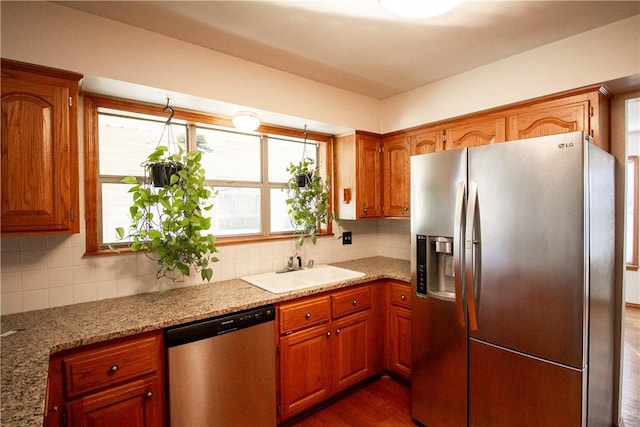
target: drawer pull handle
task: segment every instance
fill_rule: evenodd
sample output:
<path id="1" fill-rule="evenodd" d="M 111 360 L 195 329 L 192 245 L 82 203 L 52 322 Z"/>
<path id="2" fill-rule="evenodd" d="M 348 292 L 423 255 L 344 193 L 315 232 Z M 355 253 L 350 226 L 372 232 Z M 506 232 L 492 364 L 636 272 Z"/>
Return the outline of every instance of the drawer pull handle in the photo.
<path id="1" fill-rule="evenodd" d="M 405 295 L 401 295 L 401 300 L 404 300 L 402 301 L 406 300 L 406 296 Z"/>
<path id="2" fill-rule="evenodd" d="M 150 398 L 151 397 L 153 396 L 153 392 L 154 391 L 150 390 L 146 392 L 146 397 Z"/>
<path id="3" fill-rule="evenodd" d="M 311 313 L 306 313 L 305 317 L 307 320 L 311 318 Z"/>
<path id="4" fill-rule="evenodd" d="M 357 301 L 355 298 L 352 303 L 353 303 L 353 306 L 356 306 L 357 305 Z"/>
<path id="5" fill-rule="evenodd" d="M 114 372 L 118 371 L 119 367 L 117 364 L 115 364 L 111 366 L 110 370 L 113 372 Z"/>

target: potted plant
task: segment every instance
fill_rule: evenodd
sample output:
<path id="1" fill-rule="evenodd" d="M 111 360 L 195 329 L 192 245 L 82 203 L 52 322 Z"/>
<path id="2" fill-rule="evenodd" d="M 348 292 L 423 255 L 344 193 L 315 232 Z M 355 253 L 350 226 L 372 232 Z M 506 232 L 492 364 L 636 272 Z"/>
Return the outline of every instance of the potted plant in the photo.
<path id="1" fill-rule="evenodd" d="M 191 268 L 200 273 L 203 280 L 210 281 L 214 273 L 208 263 L 219 261 L 213 254 L 217 252 L 214 236 L 207 232 L 210 227 L 210 219 L 202 214 L 212 208 L 212 204 L 208 204 L 213 190 L 204 185 L 205 174 L 201 164 L 201 151 L 185 151 L 182 147 L 176 154 L 170 154 L 167 146 L 159 145 L 143 164 L 145 171 L 145 180 L 141 183 L 133 176 L 125 177 L 122 182 L 134 185 L 129 191 L 134 199 L 129 210 L 132 221 L 127 235 L 123 227 L 115 228 L 118 238 L 132 241 L 130 247 L 132 251 L 146 250 L 146 255 L 158 263 L 157 278 L 169 277 L 172 281 L 191 274 Z M 169 181 L 160 186 L 149 184 L 153 166 L 160 163 L 165 165 L 169 171 L 162 172 Z"/>
<path id="2" fill-rule="evenodd" d="M 298 246 L 302 246 L 305 239 L 309 238 L 314 245 L 317 239 L 316 233 L 321 224 L 329 225 L 335 218 L 335 214 L 330 210 L 329 197 L 330 186 L 328 177 L 323 180 L 313 159 L 306 157 L 296 164 L 291 162 L 287 170 L 291 175 L 287 183 L 288 195 L 286 202 L 288 209 L 288 214 L 294 227 L 294 236 L 296 237 Z"/>

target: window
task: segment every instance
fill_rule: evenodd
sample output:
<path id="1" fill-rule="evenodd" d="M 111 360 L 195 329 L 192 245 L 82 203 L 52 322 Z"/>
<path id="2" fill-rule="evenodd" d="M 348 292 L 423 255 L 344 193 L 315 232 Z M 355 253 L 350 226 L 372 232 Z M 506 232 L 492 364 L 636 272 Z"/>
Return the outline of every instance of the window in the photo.
<path id="1" fill-rule="evenodd" d="M 303 154 L 316 160 L 325 176 L 330 169 L 330 136 L 309 133 L 305 140 L 303 132 L 262 125 L 260 133 L 241 133 L 232 128 L 229 120 L 203 114 L 176 110 L 172 123 L 174 141 L 185 149 L 202 151 L 202 164 L 206 172 L 206 183 L 214 188 L 211 232 L 216 236 L 218 244 L 241 241 L 288 237 L 293 230 L 287 214 L 286 197 L 287 168 L 290 162 L 298 162 Z M 142 178 L 143 169 L 140 165 L 158 144 L 167 118 L 161 107 L 90 95 L 85 95 L 85 181 L 87 254 L 107 253 L 109 245 L 127 246 L 116 239 L 115 228 L 119 226 L 127 228 L 130 221 L 128 211 L 130 204 L 129 185 L 121 182 L 123 176 L 132 175 Z M 166 145 L 166 135 L 160 143 Z"/>
<path id="2" fill-rule="evenodd" d="M 640 156 L 629 156 L 627 164 L 627 180 L 626 187 L 627 191 L 626 200 L 626 210 L 625 251 L 625 256 L 627 269 L 632 270 L 638 270 L 639 265 L 638 252 L 638 231 L 640 211 L 639 210 L 640 160 Z"/>

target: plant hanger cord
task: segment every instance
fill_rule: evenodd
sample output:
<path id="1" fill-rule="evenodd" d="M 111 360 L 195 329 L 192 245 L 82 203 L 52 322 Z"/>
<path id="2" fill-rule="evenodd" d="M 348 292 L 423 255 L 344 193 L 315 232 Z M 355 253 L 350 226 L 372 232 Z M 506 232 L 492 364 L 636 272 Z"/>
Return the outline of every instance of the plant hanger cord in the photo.
<path id="1" fill-rule="evenodd" d="M 303 147 L 302 159 L 304 162 L 304 160 L 307 156 L 307 126 L 305 123 L 303 132 L 304 136 Z"/>
<path id="2" fill-rule="evenodd" d="M 175 112 L 174 108 L 170 104 L 170 98 L 167 98 L 167 103 L 163 108 L 163 112 L 169 111 L 170 114 L 164 125 L 163 129 L 158 142 L 156 148 L 160 146 L 162 142 L 163 137 L 166 130 L 167 134 L 167 145 L 168 153 L 171 154 L 171 149 L 173 144 L 175 151 L 178 152 L 175 142 L 173 134 L 171 122 L 174 116 Z"/>

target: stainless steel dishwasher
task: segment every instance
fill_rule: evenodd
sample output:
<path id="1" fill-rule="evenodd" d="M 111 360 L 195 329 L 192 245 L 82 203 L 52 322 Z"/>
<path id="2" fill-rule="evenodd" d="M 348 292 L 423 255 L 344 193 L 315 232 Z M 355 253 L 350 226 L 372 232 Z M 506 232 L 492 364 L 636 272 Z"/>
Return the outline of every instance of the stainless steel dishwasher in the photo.
<path id="1" fill-rule="evenodd" d="M 274 329 L 275 309 L 273 304 L 166 329 L 165 341 L 167 356 L 170 426 L 175 427 L 211 427 L 276 426 L 275 333 Z"/>

